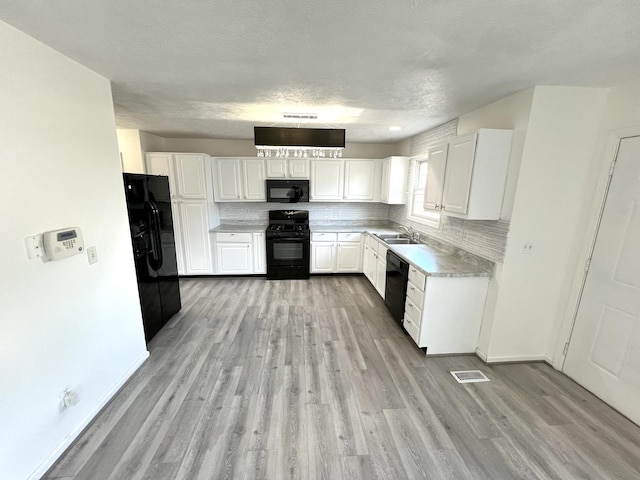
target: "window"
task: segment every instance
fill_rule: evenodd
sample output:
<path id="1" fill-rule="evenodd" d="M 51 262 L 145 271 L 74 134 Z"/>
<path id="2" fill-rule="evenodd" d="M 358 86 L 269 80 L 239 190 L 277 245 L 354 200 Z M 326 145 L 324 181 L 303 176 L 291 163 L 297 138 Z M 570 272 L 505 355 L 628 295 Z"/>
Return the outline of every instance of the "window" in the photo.
<path id="1" fill-rule="evenodd" d="M 438 228 L 440 220 L 440 214 L 431 210 L 427 210 L 423 208 L 428 171 L 428 157 L 427 156 L 415 157 L 412 161 L 412 173 L 408 204 L 408 219 L 418 223 Z"/>

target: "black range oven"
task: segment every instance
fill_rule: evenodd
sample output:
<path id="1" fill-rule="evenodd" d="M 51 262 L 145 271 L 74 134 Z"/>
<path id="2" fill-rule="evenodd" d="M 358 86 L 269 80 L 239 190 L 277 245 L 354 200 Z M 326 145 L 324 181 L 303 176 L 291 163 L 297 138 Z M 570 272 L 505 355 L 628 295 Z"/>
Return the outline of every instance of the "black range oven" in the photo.
<path id="1" fill-rule="evenodd" d="M 266 232 L 267 279 L 308 279 L 310 275 L 310 235 L 308 223 L 308 211 L 300 210 L 271 210 L 269 214 L 269 225 Z"/>

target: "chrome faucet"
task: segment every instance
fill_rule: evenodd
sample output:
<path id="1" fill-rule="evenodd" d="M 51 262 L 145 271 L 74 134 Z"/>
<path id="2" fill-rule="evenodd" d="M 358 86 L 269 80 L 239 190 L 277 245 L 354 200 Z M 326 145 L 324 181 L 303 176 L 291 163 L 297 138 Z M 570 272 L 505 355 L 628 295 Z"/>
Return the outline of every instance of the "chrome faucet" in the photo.
<path id="1" fill-rule="evenodd" d="M 410 226 L 400 225 L 399 229 L 405 231 L 409 239 L 419 242 L 420 240 L 420 233 L 414 230 L 412 226 Z"/>

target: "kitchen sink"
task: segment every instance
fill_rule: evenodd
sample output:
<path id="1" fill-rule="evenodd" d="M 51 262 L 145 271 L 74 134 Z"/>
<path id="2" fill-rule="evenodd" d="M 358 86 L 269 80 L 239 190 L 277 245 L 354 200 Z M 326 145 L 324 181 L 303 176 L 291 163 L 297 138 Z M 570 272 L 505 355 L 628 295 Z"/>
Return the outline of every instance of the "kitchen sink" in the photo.
<path id="1" fill-rule="evenodd" d="M 377 237 L 383 240 L 392 239 L 408 238 L 404 235 L 400 234 L 373 234 Z"/>
<path id="2" fill-rule="evenodd" d="M 385 243 L 392 245 L 405 244 L 419 244 L 420 242 L 407 238 L 398 237 L 394 238 L 382 239 Z"/>

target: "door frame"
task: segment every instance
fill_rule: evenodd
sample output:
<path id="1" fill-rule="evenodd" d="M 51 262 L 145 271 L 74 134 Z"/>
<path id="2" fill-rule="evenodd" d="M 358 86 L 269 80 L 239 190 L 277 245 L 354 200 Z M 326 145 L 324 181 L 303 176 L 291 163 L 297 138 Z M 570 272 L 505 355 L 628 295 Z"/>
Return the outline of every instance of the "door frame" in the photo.
<path id="1" fill-rule="evenodd" d="M 587 212 L 582 214 L 589 217 L 585 219 L 584 239 L 579 246 L 580 250 L 575 272 L 571 284 L 569 298 L 566 305 L 564 314 L 556 329 L 557 333 L 552 365 L 555 369 L 563 371 L 567 352 L 579 310 L 581 299 L 588 273 L 587 265 L 591 258 L 594 250 L 613 174 L 615 170 L 615 163 L 618 155 L 620 144 L 623 139 L 640 136 L 640 125 L 614 130 L 609 133 L 596 178 L 597 182 L 592 202 Z"/>

